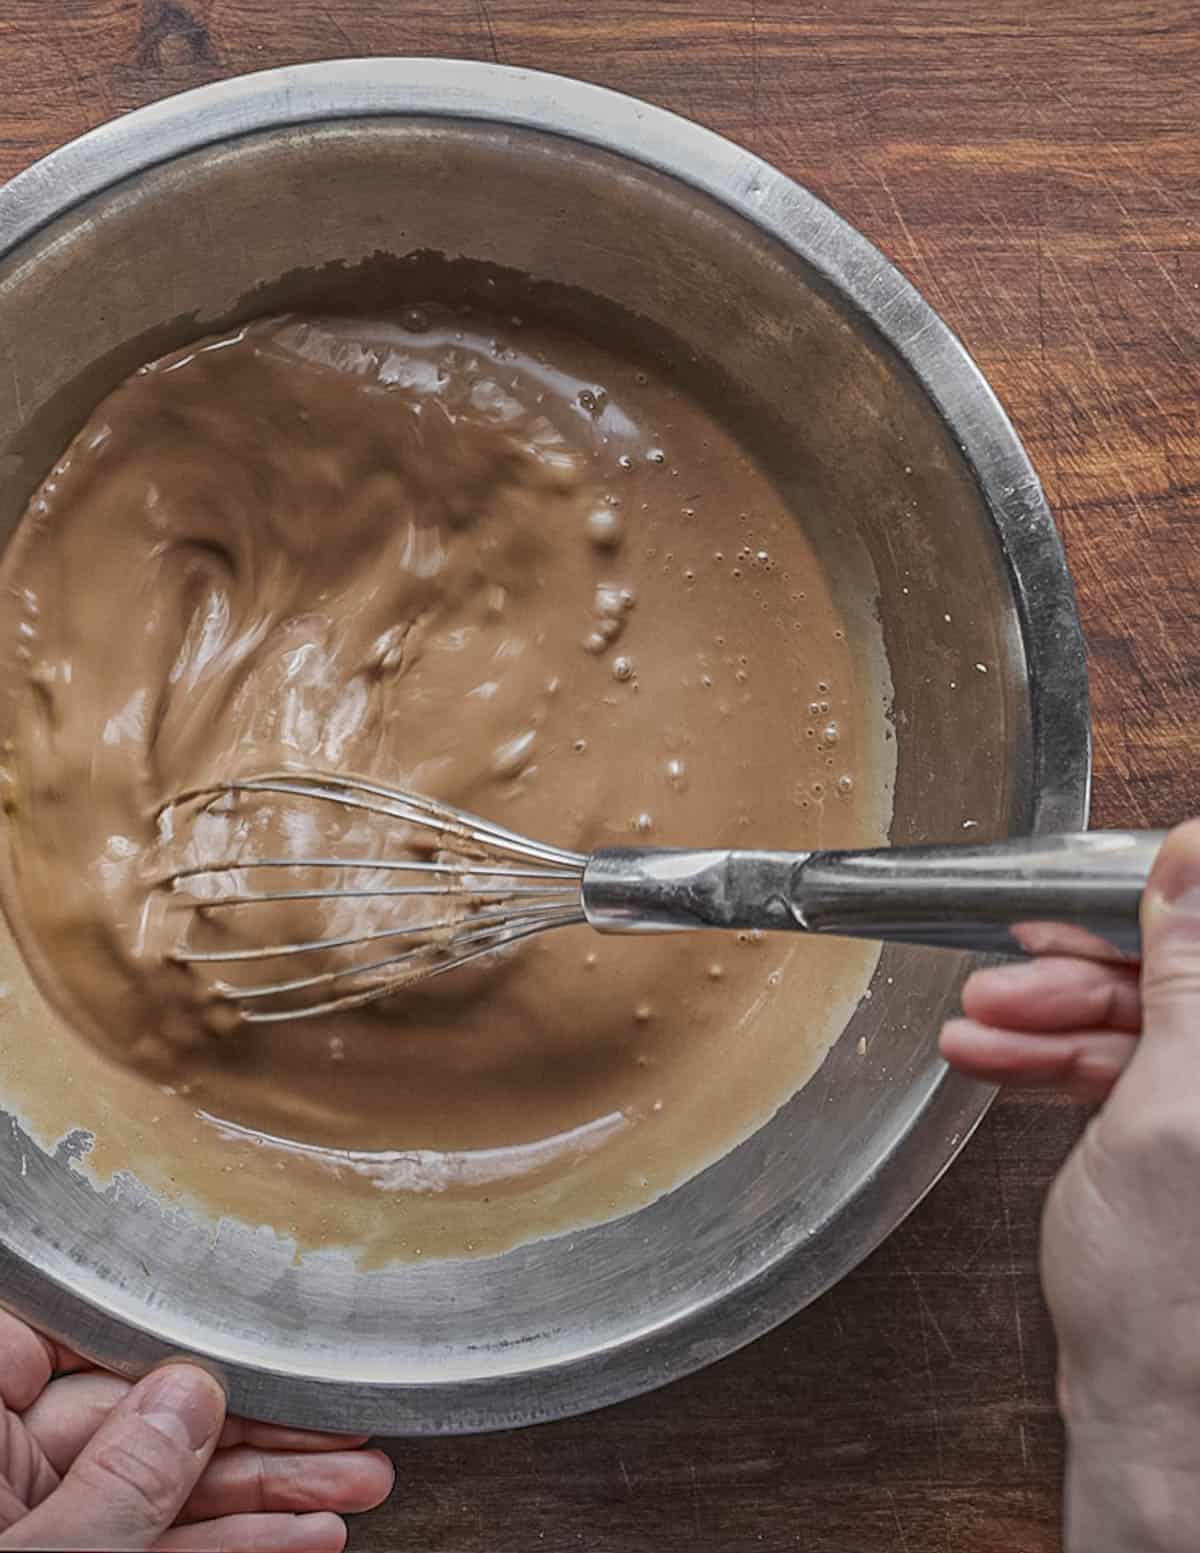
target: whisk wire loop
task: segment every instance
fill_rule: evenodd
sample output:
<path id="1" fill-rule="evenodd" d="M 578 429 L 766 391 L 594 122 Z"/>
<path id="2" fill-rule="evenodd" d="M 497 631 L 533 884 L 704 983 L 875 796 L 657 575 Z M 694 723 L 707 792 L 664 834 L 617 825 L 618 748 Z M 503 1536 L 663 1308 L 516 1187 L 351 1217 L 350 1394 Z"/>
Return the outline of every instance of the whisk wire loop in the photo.
<path id="1" fill-rule="evenodd" d="M 244 985 L 220 981 L 214 991 L 237 1007 L 244 1022 L 263 1024 L 310 1018 L 375 1002 L 403 986 L 445 973 L 549 929 L 585 921 L 580 898 L 585 856 L 522 836 L 441 802 L 354 777 L 282 772 L 191 789 L 176 796 L 166 809 L 211 809 L 221 798 L 260 797 L 338 804 L 342 809 L 383 817 L 415 832 L 414 846 L 435 845 L 438 855 L 429 857 L 254 857 L 190 864 L 171 873 L 164 882 L 173 893 L 190 892 L 189 904 L 200 915 L 305 902 L 384 901 L 404 913 L 395 923 L 355 931 L 233 948 L 175 950 L 169 958 L 179 965 L 231 967 L 276 959 L 340 954 L 391 941 L 412 940 L 396 952 L 287 978 Z M 290 870 L 336 872 L 342 880 L 299 888 L 270 888 L 270 871 L 283 874 Z M 435 904 L 430 917 L 414 919 L 409 909 L 427 901 Z M 266 888 L 247 888 L 246 873 L 266 878 Z M 378 885 L 361 881 L 373 872 L 382 876 Z M 300 995 L 320 993 L 315 1002 Z M 468 908 L 455 914 L 455 901 Z"/>

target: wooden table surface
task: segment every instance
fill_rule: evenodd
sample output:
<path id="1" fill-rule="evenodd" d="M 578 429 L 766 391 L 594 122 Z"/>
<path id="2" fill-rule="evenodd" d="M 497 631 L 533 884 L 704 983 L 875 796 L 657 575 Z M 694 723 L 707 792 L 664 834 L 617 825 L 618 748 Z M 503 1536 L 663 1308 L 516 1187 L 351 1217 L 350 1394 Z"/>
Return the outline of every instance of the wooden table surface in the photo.
<path id="1" fill-rule="evenodd" d="M 388 53 L 476 57 L 580 75 L 679 111 L 748 146 L 824 197 L 900 265 L 966 341 L 1018 425 L 1065 535 L 1092 655 L 1096 750 L 1095 825 L 1163 825 L 1200 806 L 1189 728 L 1200 712 L 1200 420 L 1200 20 L 1193 0 L 1019 0 L 639 3 L 634 0 L 42 0 L 0 0 L 0 179 L 102 120 L 172 92 L 251 69 L 317 58 Z M 434 1553 L 654 1553 L 800 1549 L 810 1553 L 1038 1553 L 1056 1548 L 1062 1442 L 1052 1400 L 1053 1343 L 1036 1280 L 1037 1221 L 1045 1187 L 1082 1123 L 1072 1106 L 1013 1096 L 998 1104 L 949 1177 L 875 1256 L 812 1309 L 739 1355 L 661 1393 L 586 1418 L 500 1437 L 395 1443 L 400 1482 L 392 1503 L 355 1526 L 354 1547 Z"/>

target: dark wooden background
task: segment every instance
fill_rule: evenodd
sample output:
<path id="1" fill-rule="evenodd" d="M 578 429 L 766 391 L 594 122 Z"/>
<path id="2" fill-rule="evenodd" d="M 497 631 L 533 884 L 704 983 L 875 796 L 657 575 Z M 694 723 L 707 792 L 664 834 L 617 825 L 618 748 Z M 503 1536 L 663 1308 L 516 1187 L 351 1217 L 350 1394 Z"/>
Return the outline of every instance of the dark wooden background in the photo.
<path id="1" fill-rule="evenodd" d="M 1016 421 L 1065 533 L 1091 647 L 1096 735 L 1095 824 L 1161 825 L 1200 807 L 1190 729 L 1200 710 L 1200 107 L 1200 15 L 1193 0 L 1021 0 L 642 3 L 631 0 L 0 0 L 0 178 L 99 122 L 166 94 L 240 72 L 314 58 L 389 53 L 475 57 L 581 75 L 682 112 L 750 147 L 827 199 L 905 269 L 968 344 Z M 1078 1111 L 1052 1101 L 1013 1096 L 999 1103 L 948 1179 L 869 1262 L 815 1307 L 744 1353 L 663 1392 L 588 1418 L 500 1437 L 395 1444 L 400 1484 L 391 1504 L 355 1526 L 355 1547 L 433 1553 L 655 1553 L 801 1549 L 808 1553 L 1029 1553 L 1056 1548 L 1062 1444 L 1052 1400 L 1053 1344 L 1036 1279 L 1037 1220 L 1045 1187 L 1081 1125 Z"/>

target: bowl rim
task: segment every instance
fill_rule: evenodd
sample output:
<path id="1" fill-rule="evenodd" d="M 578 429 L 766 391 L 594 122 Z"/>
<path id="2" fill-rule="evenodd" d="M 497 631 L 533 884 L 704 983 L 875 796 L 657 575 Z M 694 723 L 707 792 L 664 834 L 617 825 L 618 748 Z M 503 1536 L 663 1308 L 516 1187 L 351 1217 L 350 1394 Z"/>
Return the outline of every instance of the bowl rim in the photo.
<path id="1" fill-rule="evenodd" d="M 338 120 L 398 117 L 487 122 L 566 137 L 643 165 L 705 194 L 775 240 L 823 277 L 879 334 L 918 380 L 971 468 L 998 535 L 1013 588 L 1028 671 L 1032 717 L 1032 831 L 1082 830 L 1087 822 L 1092 771 L 1086 653 L 1063 547 L 1037 477 L 1008 417 L 967 350 L 919 292 L 867 239 L 815 195 L 749 151 L 681 116 L 610 89 L 539 71 L 474 61 L 377 57 L 314 62 L 240 76 L 172 96 L 106 123 L 53 151 L 0 187 L 0 261 L 75 206 L 132 176 L 201 148 L 260 132 Z M 995 1091 L 944 1069 L 914 1121 L 932 1144 L 916 1154 L 900 1140 L 877 1170 L 870 1192 L 857 1193 L 836 1237 L 785 1252 L 758 1276 L 648 1334 L 556 1366 L 492 1378 L 418 1384 L 341 1382 L 317 1375 L 287 1375 L 195 1348 L 221 1368 L 234 1409 L 308 1425 L 412 1433 L 462 1433 L 565 1417 L 643 1393 L 728 1355 L 793 1315 L 814 1296 L 793 1285 L 798 1257 L 819 1255 L 824 1291 L 862 1261 L 924 1197 L 960 1152 L 988 1109 Z M 105 1311 L 22 1259 L 0 1228 L 0 1301 L 45 1330 L 118 1369 L 134 1374 L 167 1356 L 168 1348 L 155 1334 Z"/>

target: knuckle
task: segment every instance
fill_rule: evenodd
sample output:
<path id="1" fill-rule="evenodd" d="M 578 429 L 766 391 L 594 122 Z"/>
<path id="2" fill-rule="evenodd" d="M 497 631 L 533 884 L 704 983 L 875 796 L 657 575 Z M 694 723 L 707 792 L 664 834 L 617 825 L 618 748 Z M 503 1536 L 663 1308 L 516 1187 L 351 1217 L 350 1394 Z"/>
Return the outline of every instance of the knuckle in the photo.
<path id="1" fill-rule="evenodd" d="M 1129 993 L 1127 983 L 1116 976 L 1097 980 L 1092 989 L 1091 995 L 1093 1003 L 1089 1021 L 1097 1028 L 1108 1030 L 1121 1028 Z"/>
<path id="2" fill-rule="evenodd" d="M 327 1501 L 323 1493 L 325 1485 L 319 1463 L 315 1467 L 304 1457 L 274 1459 L 269 1466 L 265 1458 L 259 1457 L 257 1472 L 256 1499 L 259 1510 L 288 1511 L 294 1513 L 325 1508 Z"/>
<path id="3" fill-rule="evenodd" d="M 1172 947 L 1170 952 L 1162 953 L 1147 962 L 1143 968 L 1142 989 L 1143 999 L 1149 1007 L 1165 999 L 1175 1001 L 1200 1000 L 1200 936 L 1193 943 L 1186 944 L 1182 951 Z M 1200 1032 L 1200 1003 L 1198 1003 L 1196 1023 Z"/>
<path id="4" fill-rule="evenodd" d="M 90 1456 L 78 1463 L 79 1473 L 98 1495 L 111 1502 L 115 1494 L 137 1519 L 150 1525 L 169 1524 L 174 1517 L 179 1498 L 179 1483 L 171 1463 L 147 1443 L 113 1440 L 100 1443 Z"/>

